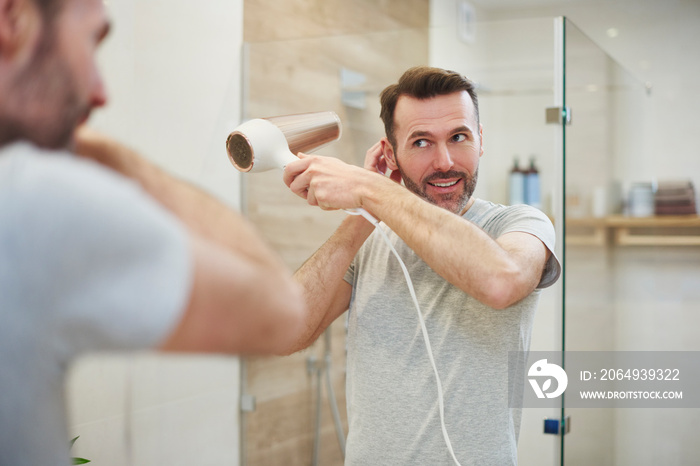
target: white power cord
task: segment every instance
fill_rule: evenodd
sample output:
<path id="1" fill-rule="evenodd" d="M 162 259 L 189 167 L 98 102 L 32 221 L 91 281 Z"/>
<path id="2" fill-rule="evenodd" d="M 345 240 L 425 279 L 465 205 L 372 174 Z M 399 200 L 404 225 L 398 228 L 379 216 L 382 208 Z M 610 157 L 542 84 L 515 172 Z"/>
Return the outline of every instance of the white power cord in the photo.
<path id="1" fill-rule="evenodd" d="M 411 296 L 417 312 L 422 331 L 426 348 L 434 373 L 437 386 L 440 417 L 443 436 L 447 447 L 456 465 L 461 466 L 454 453 L 447 431 L 444 419 L 444 405 L 442 385 L 434 359 L 426 326 L 415 292 L 413 284 L 405 264 L 393 246 L 388 236 L 380 226 L 378 220 L 363 209 L 359 209 L 345 210 L 349 215 L 361 215 L 375 226 L 394 255 L 397 259 L 402 269 Z"/>

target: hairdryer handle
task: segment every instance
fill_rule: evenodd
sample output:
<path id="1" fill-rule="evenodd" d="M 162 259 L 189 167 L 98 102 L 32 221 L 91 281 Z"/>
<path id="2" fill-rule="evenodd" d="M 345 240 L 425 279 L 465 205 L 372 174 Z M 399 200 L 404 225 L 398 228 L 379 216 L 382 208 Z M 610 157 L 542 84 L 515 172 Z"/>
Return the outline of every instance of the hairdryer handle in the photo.
<path id="1" fill-rule="evenodd" d="M 347 214 L 352 215 L 360 215 L 362 216 L 372 224 L 376 226 L 378 225 L 379 221 L 375 218 L 364 209 L 360 208 L 356 208 L 354 209 L 344 209 Z"/>

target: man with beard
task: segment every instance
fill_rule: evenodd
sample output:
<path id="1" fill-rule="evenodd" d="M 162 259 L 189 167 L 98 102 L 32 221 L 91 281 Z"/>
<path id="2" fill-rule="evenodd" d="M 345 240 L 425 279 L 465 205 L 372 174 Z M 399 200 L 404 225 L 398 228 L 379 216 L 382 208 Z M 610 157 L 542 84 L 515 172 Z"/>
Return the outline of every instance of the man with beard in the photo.
<path id="1" fill-rule="evenodd" d="M 106 94 L 96 63 L 96 49 L 110 29 L 102 0 L 0 0 L 0 465 L 68 465 L 69 456 L 63 392 L 64 374 L 73 358 L 88 351 L 156 349 L 179 351 L 275 353 L 288 347 L 302 326 L 303 304 L 300 289 L 282 263 L 240 216 L 204 193 L 167 175 L 122 145 L 77 126 L 88 118 L 91 109 L 106 104 Z M 77 157 L 67 149 L 73 148 L 84 157 Z"/>
<path id="2" fill-rule="evenodd" d="M 521 411 L 509 408 L 508 351 L 527 351 L 539 290 L 556 282 L 561 268 L 553 253 L 555 236 L 551 223 L 543 213 L 529 206 L 502 206 L 472 197 L 483 147 L 477 97 L 471 82 L 457 73 L 429 67 L 408 69 L 398 82 L 382 91 L 381 100 L 386 137 L 368 151 L 364 168 L 347 165 L 336 159 L 306 155 L 285 167 L 285 181 L 293 192 L 324 209 L 364 209 L 377 218 L 409 270 L 426 324 L 445 396 L 445 425 L 457 459 L 463 464 L 516 464 Z M 304 288 L 308 307 L 306 330 L 292 351 L 309 345 L 335 319 L 348 309 L 347 392 L 349 427 L 346 451 L 347 465 L 382 464 L 452 464 L 453 460 L 443 438 L 435 379 L 423 340 L 420 323 L 400 267 L 382 237 L 362 217 L 348 216 L 335 233 L 294 275 Z"/>

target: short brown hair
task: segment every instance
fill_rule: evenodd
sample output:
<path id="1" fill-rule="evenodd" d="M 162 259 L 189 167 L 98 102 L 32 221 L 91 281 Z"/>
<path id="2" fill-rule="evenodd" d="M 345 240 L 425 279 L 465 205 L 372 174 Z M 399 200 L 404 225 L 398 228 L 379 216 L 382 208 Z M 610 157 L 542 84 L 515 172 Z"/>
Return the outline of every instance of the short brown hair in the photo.
<path id="1" fill-rule="evenodd" d="M 406 95 L 419 99 L 428 99 L 440 95 L 444 95 L 465 90 L 471 98 L 474 105 L 477 124 L 479 123 L 478 99 L 476 93 L 474 83 L 462 75 L 456 72 L 439 68 L 424 66 L 409 68 L 401 77 L 398 82 L 385 88 L 380 95 L 381 109 L 380 115 L 385 127 L 385 133 L 392 146 L 396 146 L 394 131 L 394 113 L 397 102 L 401 95 Z"/>

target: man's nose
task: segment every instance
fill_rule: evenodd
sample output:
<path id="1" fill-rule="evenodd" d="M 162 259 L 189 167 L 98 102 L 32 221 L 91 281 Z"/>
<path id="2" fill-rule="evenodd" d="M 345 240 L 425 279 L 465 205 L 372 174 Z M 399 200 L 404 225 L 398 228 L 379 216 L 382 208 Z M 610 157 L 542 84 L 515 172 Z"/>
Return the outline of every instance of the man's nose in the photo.
<path id="1" fill-rule="evenodd" d="M 435 170 L 443 171 L 447 171 L 451 169 L 454 165 L 453 161 L 448 148 L 443 144 L 439 144 L 436 149 L 436 154 L 434 159 L 433 166 Z"/>
<path id="2" fill-rule="evenodd" d="M 106 105 L 108 98 L 107 94 L 106 87 L 102 78 L 98 72 L 91 87 L 90 102 L 92 107 L 101 107 Z"/>

